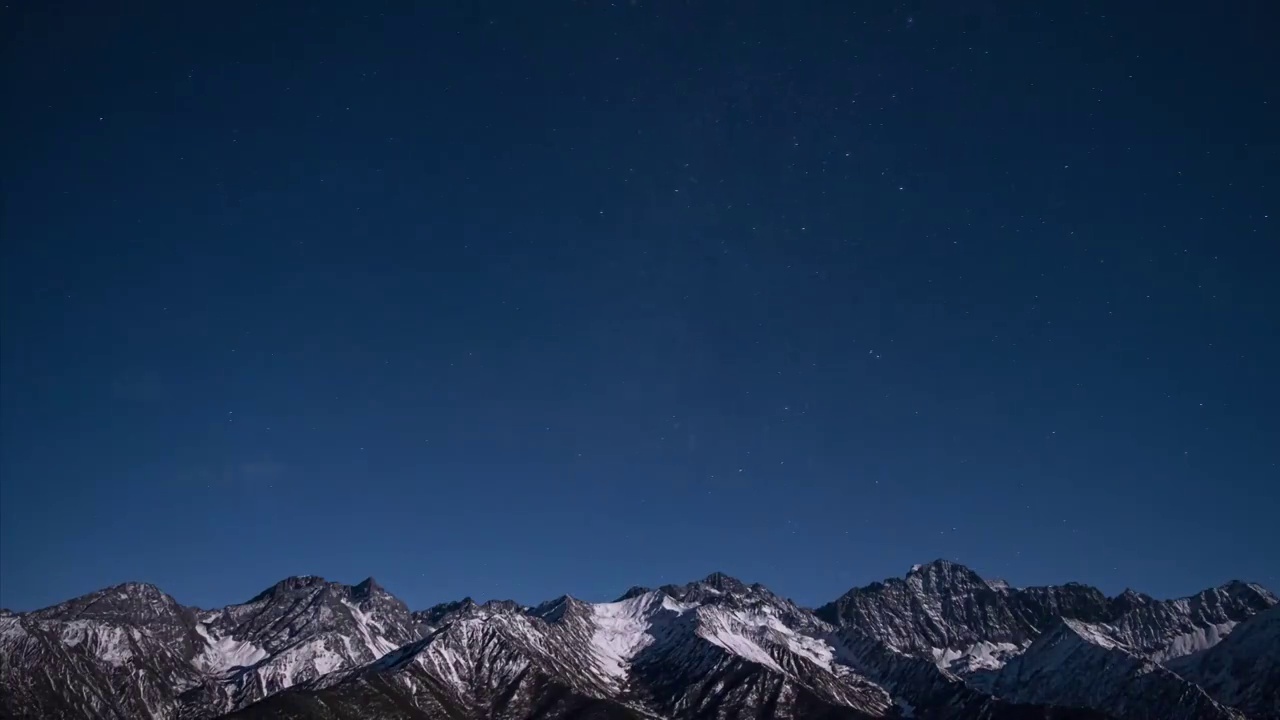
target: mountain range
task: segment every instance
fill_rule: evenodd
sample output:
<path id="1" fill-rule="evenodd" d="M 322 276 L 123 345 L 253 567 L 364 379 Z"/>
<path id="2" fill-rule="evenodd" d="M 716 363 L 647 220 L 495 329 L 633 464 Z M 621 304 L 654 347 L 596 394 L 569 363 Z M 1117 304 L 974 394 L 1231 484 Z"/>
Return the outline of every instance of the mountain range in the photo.
<path id="1" fill-rule="evenodd" d="M 263 718 L 529 720 L 868 718 L 1150 720 L 1280 720 L 1280 612 L 1275 594 L 1255 584 L 1234 581 L 1181 599 L 1159 600 L 1131 590 L 1113 597 L 1082 584 L 1019 588 L 981 577 L 962 565 L 940 560 L 911 568 L 904 576 L 856 588 L 822 607 L 808 610 L 764 587 L 717 573 L 690 584 L 632 588 L 612 602 L 592 603 L 565 596 L 531 607 L 508 601 L 477 603 L 467 599 L 414 611 L 371 579 L 348 586 L 312 576 L 287 578 L 242 604 L 211 610 L 184 606 L 151 584 L 125 583 L 31 613 L 0 612 L 0 718 L 147 719 Z"/>

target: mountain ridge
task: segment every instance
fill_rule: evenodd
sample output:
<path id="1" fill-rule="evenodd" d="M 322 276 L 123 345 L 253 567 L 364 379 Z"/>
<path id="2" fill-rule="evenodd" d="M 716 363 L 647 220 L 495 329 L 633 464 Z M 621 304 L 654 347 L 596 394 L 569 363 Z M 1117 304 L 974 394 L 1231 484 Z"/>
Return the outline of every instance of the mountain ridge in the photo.
<path id="1" fill-rule="evenodd" d="M 214 609 L 251 602 L 280 585 L 291 582 L 303 583 L 310 582 L 341 585 L 352 588 L 370 583 L 386 593 L 391 591 L 373 576 L 366 576 L 360 581 L 348 584 L 321 574 L 303 572 L 285 576 L 255 592 L 250 591 L 247 599 L 227 598 L 224 604 L 182 603 L 175 594 L 170 594 L 154 582 L 137 579 L 122 579 L 43 607 L 20 609 L 13 607 L 0 607 L 0 616 L 26 614 L 49 609 L 105 590 L 129 587 L 149 587 L 171 597 L 185 607 L 197 609 Z M 963 568 L 980 576 L 989 585 L 994 583 L 1012 590 L 1024 590 L 1045 587 L 1079 586 L 1095 588 L 1087 582 L 1072 579 L 1050 585 L 1016 585 L 1003 578 L 987 578 L 970 566 L 951 559 L 939 557 L 927 562 L 911 565 L 902 575 L 890 575 L 852 586 L 841 595 L 857 590 L 870 588 L 895 580 L 903 580 L 915 570 L 936 564 L 944 564 Z M 1127 595 L 1162 601 L 1188 597 L 1204 589 L 1234 586 L 1251 586 L 1273 594 L 1265 585 L 1238 577 L 1226 579 L 1197 591 L 1154 596 L 1128 586 L 1113 595 L 1102 594 L 1113 601 Z M 478 604 L 493 602 L 508 602 L 531 607 L 545 601 L 545 598 L 531 598 L 532 602 L 522 602 L 510 596 L 497 596 L 486 598 L 468 595 L 461 598 L 427 599 L 423 609 L 469 600 Z M 680 584 L 664 583 L 657 585 L 632 585 L 619 595 L 599 592 L 599 599 L 588 602 L 603 602 L 622 599 L 627 593 L 647 591 Z M 703 581 L 714 576 L 722 576 L 747 586 L 764 584 L 746 582 L 733 573 L 717 570 L 712 570 L 690 583 Z M 796 603 L 813 610 L 834 601 L 808 603 Z M 570 592 L 563 593 L 579 599 L 587 600 L 589 594 Z"/>
<path id="2" fill-rule="evenodd" d="M 205 718 L 286 716 L 333 706 L 334 718 L 358 717 L 362 706 L 385 707 L 386 717 L 530 718 L 568 716 L 693 718 L 874 717 L 1089 717 L 1143 720 L 1132 697 L 1098 688 L 1127 686 L 1129 675 L 1154 678 L 1145 686 L 1167 717 L 1246 717 L 1218 700 L 1248 703 L 1251 713 L 1267 707 L 1268 697 L 1238 692 L 1242 681 L 1226 672 L 1228 652 L 1210 653 L 1239 626 L 1254 628 L 1232 657 L 1253 652 L 1271 626 L 1249 621 L 1276 606 L 1276 595 L 1256 584 L 1234 581 L 1182 598 L 1161 600 L 1130 590 L 1111 597 L 1081 583 L 1021 588 L 985 579 L 964 565 L 941 559 L 912 567 L 904 576 L 856 587 L 815 610 L 718 570 L 690 583 L 631 587 L 611 602 L 588 602 L 566 594 L 537 604 L 465 598 L 414 611 L 370 576 L 351 586 L 311 574 L 284 578 L 242 603 L 209 610 L 182 605 L 153 584 L 122 583 L 36 611 L 0 616 L 0 708 L 13 716 Z M 1019 678 L 1040 677 L 1049 661 L 1073 668 L 1073 680 L 1036 693 L 1021 690 Z M 1216 697 L 1182 675 L 1200 677 Z M 54 667 L 52 679 L 40 678 L 39 667 Z M 1064 657 L 1044 649 L 1069 647 Z M 1197 671 L 1198 657 L 1214 665 Z M 126 677 L 134 689 L 118 692 Z"/>

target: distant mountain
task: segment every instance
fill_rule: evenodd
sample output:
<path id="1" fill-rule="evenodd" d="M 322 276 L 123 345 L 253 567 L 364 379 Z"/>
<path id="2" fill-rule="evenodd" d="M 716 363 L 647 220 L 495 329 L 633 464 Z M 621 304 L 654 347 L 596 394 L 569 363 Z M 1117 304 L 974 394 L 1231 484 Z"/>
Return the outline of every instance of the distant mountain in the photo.
<path id="1" fill-rule="evenodd" d="M 0 613 L 0 718 L 65 718 L 445 718 L 461 720 L 568 718 L 633 719 L 929 718 L 934 720 L 1056 718 L 1131 720 L 1277 718 L 1276 683 L 1276 596 L 1256 585 L 1235 582 L 1179 600 L 1160 601 L 1130 590 L 1112 599 L 1083 584 L 1017 589 L 953 563 L 937 561 L 912 568 L 907 575 L 856 589 L 815 611 L 721 573 L 684 585 L 630 589 L 614 602 L 590 603 L 566 596 L 533 607 L 465 599 L 414 612 L 371 579 L 350 587 L 315 577 L 290 577 L 241 604 L 211 611 L 183 606 L 151 585 L 125 584 L 31 613 Z"/>

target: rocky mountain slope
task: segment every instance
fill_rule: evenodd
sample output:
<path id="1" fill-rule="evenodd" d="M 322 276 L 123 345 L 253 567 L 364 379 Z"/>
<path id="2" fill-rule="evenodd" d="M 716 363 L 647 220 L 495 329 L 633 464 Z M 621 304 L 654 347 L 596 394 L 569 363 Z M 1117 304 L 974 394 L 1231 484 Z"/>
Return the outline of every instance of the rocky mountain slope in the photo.
<path id="1" fill-rule="evenodd" d="M 0 717 L 31 718 L 476 718 L 980 718 L 1215 718 L 1274 717 L 1276 695 L 1251 689 L 1275 679 L 1276 597 L 1258 586 L 1235 582 L 1179 600 L 1161 601 L 1130 591 L 1112 599 L 1083 584 L 1021 589 L 985 580 L 961 565 L 939 561 L 913 568 L 906 576 L 852 590 L 815 613 L 756 585 L 717 573 L 686 585 L 631 589 L 614 602 L 590 603 L 566 596 L 530 608 L 507 602 L 476 603 L 468 599 L 414 612 L 370 579 L 352 587 L 314 577 L 288 578 L 244 603 L 212 611 L 185 607 L 151 585 L 124 584 L 36 612 L 0 615 Z"/>
<path id="2" fill-rule="evenodd" d="M 1260 720 L 1280 720 L 1280 606 L 1274 606 L 1237 625 L 1225 639 L 1203 652 L 1182 657 L 1168 663 L 1170 669 L 1199 686 L 1219 702 L 1241 709 L 1250 717 Z"/>
<path id="3" fill-rule="evenodd" d="M 1215 702 L 1202 689 L 1152 660 L 1113 640 L 1105 627 L 1064 618 L 1056 627 L 1037 638 L 1025 652 L 1014 658 L 996 674 L 988 688 L 998 696 L 1027 703 L 1048 702 L 1072 706 L 1103 709 L 1116 717 L 1134 720 L 1234 720 L 1242 715 Z"/>

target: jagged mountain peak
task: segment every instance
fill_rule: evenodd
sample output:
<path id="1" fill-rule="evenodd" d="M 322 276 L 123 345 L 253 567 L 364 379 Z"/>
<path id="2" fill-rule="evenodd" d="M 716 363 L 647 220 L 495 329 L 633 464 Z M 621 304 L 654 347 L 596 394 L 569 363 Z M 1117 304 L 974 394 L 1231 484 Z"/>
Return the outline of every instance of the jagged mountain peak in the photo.
<path id="1" fill-rule="evenodd" d="M 103 592 L 108 592 L 115 591 L 136 594 L 146 597 L 167 596 L 159 587 L 151 583 L 134 581 L 129 581 L 106 588 Z"/>
<path id="2" fill-rule="evenodd" d="M 408 608 L 400 599 L 390 593 L 370 576 L 354 586 L 332 581 L 317 575 L 304 575 L 285 578 L 251 598 L 245 605 L 280 603 L 293 604 L 300 598 L 309 596 L 326 597 L 335 602 L 348 601 L 367 611 L 375 606 L 389 607 L 395 613 L 408 613 Z"/>
<path id="3" fill-rule="evenodd" d="M 476 609 L 489 613 L 525 613 L 528 609 L 526 606 L 513 600 L 491 599 L 479 605 Z"/>
<path id="4" fill-rule="evenodd" d="M 698 603 L 711 602 L 723 599 L 731 600 L 743 598 L 752 592 L 752 587 L 763 587 L 761 586 L 749 586 L 740 580 L 722 572 L 717 571 L 711 573 L 704 578 L 684 585 L 669 584 L 661 586 L 660 591 L 678 601 L 688 603 Z"/>
<path id="5" fill-rule="evenodd" d="M 95 598 L 109 595 L 126 596 L 142 599 L 152 599 L 169 598 L 167 594 L 156 585 L 144 582 L 129 581 L 110 586 L 81 596 L 69 602 L 87 598 Z"/>
<path id="6" fill-rule="evenodd" d="M 1126 588 L 1123 592 L 1110 600 L 1112 617 L 1118 618 L 1130 612 L 1148 607 L 1157 602 L 1154 598 L 1144 593 L 1139 592 L 1132 589 Z"/>
<path id="7" fill-rule="evenodd" d="M 956 562 L 942 558 L 937 558 L 929 562 L 912 565 L 907 574 L 909 576 L 916 574 L 939 572 L 948 572 L 954 569 L 959 569 L 968 570 L 968 568 Z"/>
<path id="8" fill-rule="evenodd" d="M 1009 592 L 1015 590 L 1015 589 L 1010 583 L 1003 579 L 999 578 L 995 578 L 987 581 L 988 587 L 998 592 Z"/>
<path id="9" fill-rule="evenodd" d="M 65 621 L 81 619 L 106 621 L 120 623 L 179 622 L 183 616 L 189 614 L 177 601 L 152 583 L 128 582 L 108 587 L 29 614 L 35 618 L 54 618 Z"/>
<path id="10" fill-rule="evenodd" d="M 1256 606 L 1260 605 L 1268 607 L 1277 603 L 1277 598 L 1275 594 L 1260 585 L 1239 580 L 1231 580 L 1215 588 L 1210 589 L 1197 594 L 1199 596 L 1216 595 L 1230 598 Z"/>
<path id="11" fill-rule="evenodd" d="M 471 597 L 466 595 L 462 600 L 443 603 L 432 607 L 434 608 L 443 609 L 459 609 L 477 607 L 480 605 Z"/>
<path id="12" fill-rule="evenodd" d="M 384 588 L 371 576 L 354 586 L 354 590 L 360 595 L 367 596 L 386 592 Z"/>
<path id="13" fill-rule="evenodd" d="M 629 588 L 614 601 L 617 602 L 623 602 L 646 594 L 652 591 L 652 589 L 644 586 L 635 585 Z"/>
<path id="14" fill-rule="evenodd" d="M 714 587 L 723 587 L 728 589 L 744 587 L 744 583 L 729 574 L 719 571 L 713 571 L 699 582 Z"/>
<path id="15" fill-rule="evenodd" d="M 1034 585 L 1023 588 L 1024 591 L 1045 594 L 1078 593 L 1086 593 L 1106 599 L 1105 595 L 1102 591 L 1095 587 L 1078 581 L 1067 581 L 1062 583 L 1050 585 Z"/>
<path id="16" fill-rule="evenodd" d="M 325 587 L 331 583 L 321 576 L 313 575 L 289 576 L 259 593 L 249 600 L 248 605 L 272 598 L 304 590 L 308 590 Z"/>
<path id="17" fill-rule="evenodd" d="M 348 599 L 362 609 L 368 611 L 378 609 L 400 616 L 406 617 L 410 615 L 408 607 L 404 602 L 377 583 L 374 578 L 370 577 L 354 586 L 347 586 L 335 583 L 331 586 L 335 592 L 346 595 Z"/>
<path id="18" fill-rule="evenodd" d="M 720 571 L 714 571 L 701 579 L 687 584 L 681 587 L 689 588 L 710 589 L 723 593 L 740 594 L 748 592 L 750 588 L 747 584 L 735 577 Z"/>
<path id="19" fill-rule="evenodd" d="M 423 610 L 415 611 L 410 615 L 423 631 L 437 628 L 457 617 L 473 612 L 480 606 L 469 596 L 459 600 L 440 603 Z"/>
<path id="20" fill-rule="evenodd" d="M 569 616 L 585 617 L 591 613 L 591 605 L 566 594 L 554 599 L 540 604 L 528 610 L 528 614 L 549 622 L 558 622 Z"/>
<path id="21" fill-rule="evenodd" d="M 1151 596 L 1135 590 L 1131 588 L 1127 588 L 1119 594 L 1114 599 L 1122 599 L 1133 602 L 1146 603 L 1150 602 L 1154 600 Z"/>
<path id="22" fill-rule="evenodd" d="M 914 565 L 904 578 L 909 585 L 918 585 L 928 590 L 936 590 L 957 587 L 964 589 L 977 585 L 987 586 L 986 581 L 974 571 L 964 565 L 943 559 L 937 559 L 929 563 Z"/>
<path id="23" fill-rule="evenodd" d="M 421 611 L 415 611 L 415 615 L 420 613 L 427 614 L 445 613 L 479 606 L 472 597 L 467 596 L 459 600 L 443 602 L 432 606 Z"/>

